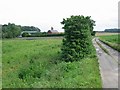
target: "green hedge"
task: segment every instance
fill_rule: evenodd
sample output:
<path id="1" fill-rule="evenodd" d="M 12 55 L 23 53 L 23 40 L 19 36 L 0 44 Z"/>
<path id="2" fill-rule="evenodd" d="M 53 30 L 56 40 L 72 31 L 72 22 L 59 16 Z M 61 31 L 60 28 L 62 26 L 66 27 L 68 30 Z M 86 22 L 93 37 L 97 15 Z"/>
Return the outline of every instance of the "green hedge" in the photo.
<path id="1" fill-rule="evenodd" d="M 45 34 L 39 33 L 36 33 L 32 34 L 28 37 L 53 37 L 60 36 L 64 36 L 64 33 L 56 34 Z"/>

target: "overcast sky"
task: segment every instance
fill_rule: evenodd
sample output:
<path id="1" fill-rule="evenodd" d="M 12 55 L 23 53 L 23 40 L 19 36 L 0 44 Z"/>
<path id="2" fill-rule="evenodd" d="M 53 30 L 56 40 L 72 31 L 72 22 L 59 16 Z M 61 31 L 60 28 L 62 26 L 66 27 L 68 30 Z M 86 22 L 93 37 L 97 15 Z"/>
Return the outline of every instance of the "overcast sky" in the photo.
<path id="1" fill-rule="evenodd" d="M 97 21 L 96 22 L 96 25 L 94 29 L 94 30 L 101 31 L 107 28 L 117 28 L 118 26 L 118 1 L 120 0 L 0 0 L 0 24 L 7 24 L 8 22 L 18 24 L 16 25 L 29 26 L 33 26 L 37 27 L 41 29 L 41 31 L 46 31 L 52 27 L 60 32 L 64 30 L 62 30 L 62 26 L 60 23 L 63 19 L 64 18 L 70 17 L 72 15 L 78 15 L 91 16 L 93 20 Z"/>

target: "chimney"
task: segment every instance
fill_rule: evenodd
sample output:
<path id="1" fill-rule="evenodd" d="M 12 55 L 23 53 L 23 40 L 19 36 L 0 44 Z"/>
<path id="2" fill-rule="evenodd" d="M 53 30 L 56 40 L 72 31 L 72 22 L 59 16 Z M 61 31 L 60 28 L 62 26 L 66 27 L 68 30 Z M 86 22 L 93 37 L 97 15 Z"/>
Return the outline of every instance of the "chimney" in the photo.
<path id="1" fill-rule="evenodd" d="M 53 30 L 53 27 L 51 27 L 51 30 Z"/>

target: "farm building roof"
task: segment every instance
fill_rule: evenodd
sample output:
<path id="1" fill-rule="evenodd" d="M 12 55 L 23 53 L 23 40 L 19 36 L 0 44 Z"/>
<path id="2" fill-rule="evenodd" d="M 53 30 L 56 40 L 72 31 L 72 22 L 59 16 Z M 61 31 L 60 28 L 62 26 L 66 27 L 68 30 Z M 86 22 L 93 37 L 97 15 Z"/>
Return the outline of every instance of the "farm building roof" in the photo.
<path id="1" fill-rule="evenodd" d="M 56 30 L 47 30 L 53 33 L 58 33 L 58 31 Z"/>

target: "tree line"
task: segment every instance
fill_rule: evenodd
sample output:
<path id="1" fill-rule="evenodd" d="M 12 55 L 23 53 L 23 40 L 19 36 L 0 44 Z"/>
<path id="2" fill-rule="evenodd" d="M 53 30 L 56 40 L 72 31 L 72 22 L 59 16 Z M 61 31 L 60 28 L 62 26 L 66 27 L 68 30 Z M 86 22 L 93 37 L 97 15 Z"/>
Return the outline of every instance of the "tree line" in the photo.
<path id="1" fill-rule="evenodd" d="M 120 29 L 114 28 L 116 29 L 105 29 L 104 32 L 116 33 L 120 33 Z"/>
<path id="2" fill-rule="evenodd" d="M 40 32 L 42 31 L 38 28 L 33 26 L 26 26 L 16 25 L 13 23 L 10 23 L 2 25 L 2 38 L 14 38 L 20 36 L 21 32 L 24 31 L 36 31 Z"/>
<path id="3" fill-rule="evenodd" d="M 15 38 L 20 36 L 21 34 L 21 32 L 26 31 L 38 31 L 36 33 L 32 33 L 30 36 L 29 33 L 25 32 L 22 34 L 22 37 L 42 37 L 57 36 L 64 36 L 64 33 L 54 34 L 49 34 L 46 32 L 41 32 L 41 31 L 38 27 L 30 26 L 26 26 L 16 25 L 14 23 L 10 23 L 2 25 L 2 38 Z M 91 35 L 95 36 L 93 35 L 95 35 L 95 31 L 93 31 L 93 27 L 92 26 L 94 25 L 94 21 L 92 19 L 91 21 L 87 21 L 91 27 L 90 29 L 89 27 L 89 29 L 91 33 Z"/>

